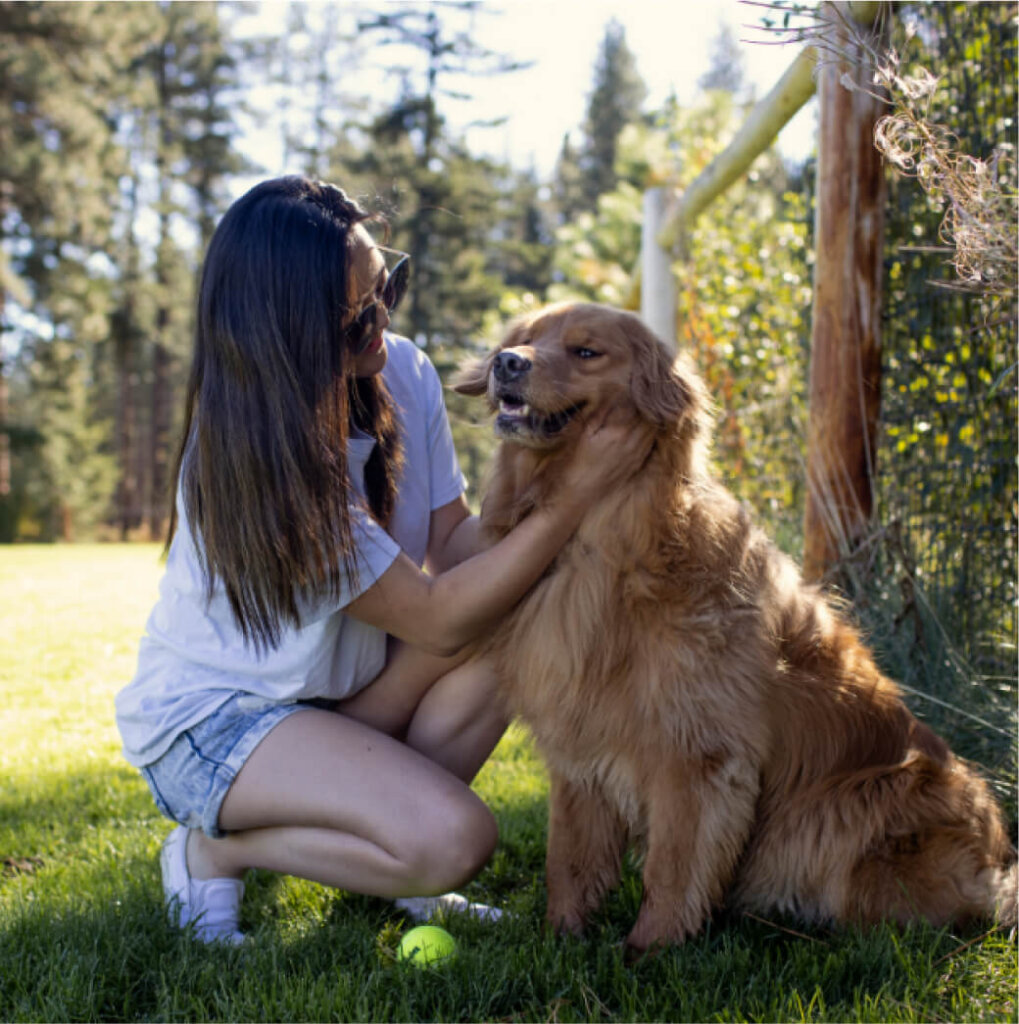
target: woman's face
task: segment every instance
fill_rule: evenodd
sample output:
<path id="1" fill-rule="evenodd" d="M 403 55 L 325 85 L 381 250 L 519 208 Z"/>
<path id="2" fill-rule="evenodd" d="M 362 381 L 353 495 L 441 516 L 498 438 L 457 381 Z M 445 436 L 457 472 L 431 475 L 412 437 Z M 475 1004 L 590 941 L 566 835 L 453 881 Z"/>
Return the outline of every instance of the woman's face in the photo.
<path id="1" fill-rule="evenodd" d="M 387 278 L 387 273 L 383 257 L 371 237 L 361 224 L 353 226 L 350 233 L 348 291 L 348 306 L 353 312 L 347 322 L 353 320 L 371 304 L 376 303 L 375 333 L 367 347 L 353 359 L 353 370 L 356 377 L 368 377 L 379 373 L 386 364 L 387 353 L 382 331 L 390 324 L 388 312 L 382 300 L 382 294 Z"/>

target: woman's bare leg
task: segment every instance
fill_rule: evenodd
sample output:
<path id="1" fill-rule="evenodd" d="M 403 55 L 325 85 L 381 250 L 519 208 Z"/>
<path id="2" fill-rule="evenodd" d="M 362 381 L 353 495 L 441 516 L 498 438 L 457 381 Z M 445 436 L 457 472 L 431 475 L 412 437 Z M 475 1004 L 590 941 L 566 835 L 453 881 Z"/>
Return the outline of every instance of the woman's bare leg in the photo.
<path id="1" fill-rule="evenodd" d="M 372 683 L 352 697 L 338 702 L 337 711 L 388 735 L 403 738 L 410 723 L 424 697 L 440 678 L 469 659 L 469 651 L 450 657 L 434 656 L 389 636 L 385 668 Z"/>
<path id="2" fill-rule="evenodd" d="M 421 701 L 407 729 L 406 741 L 409 746 L 443 767 L 468 784 L 484 764 L 507 728 L 508 721 L 497 694 L 497 679 L 493 665 L 486 659 L 468 661 L 446 673 L 427 692 Z"/>
<path id="3" fill-rule="evenodd" d="M 237 877 L 247 868 L 258 867 L 307 878 L 347 890 L 383 896 L 430 895 L 447 891 L 473 878 L 490 857 L 498 835 L 492 814 L 464 782 L 416 750 L 359 722 L 331 711 L 307 710 L 285 719 L 258 745 L 228 791 L 220 812 L 220 826 L 230 834 L 218 841 L 193 832 L 188 853 L 193 878 Z"/>
<path id="4" fill-rule="evenodd" d="M 405 739 L 408 745 L 469 784 L 504 733 L 508 723 L 497 697 L 495 672 L 490 662 L 483 658 L 473 658 L 468 651 L 448 659 L 431 655 L 392 640 L 386 668 L 369 687 L 339 705 L 340 712 L 385 733 Z"/>

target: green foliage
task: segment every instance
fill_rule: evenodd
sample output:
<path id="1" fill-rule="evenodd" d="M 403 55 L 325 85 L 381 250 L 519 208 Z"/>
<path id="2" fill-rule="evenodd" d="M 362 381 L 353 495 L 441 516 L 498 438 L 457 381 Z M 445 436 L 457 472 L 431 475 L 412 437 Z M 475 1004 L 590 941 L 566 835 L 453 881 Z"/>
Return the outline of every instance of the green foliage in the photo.
<path id="1" fill-rule="evenodd" d="M 196 254 L 189 237 L 206 238 L 223 199 L 224 177 L 242 167 L 231 148 L 232 123 L 226 100 L 234 65 L 220 29 L 217 4 L 3 4 L 0 10 L 0 57 L 5 69 L 0 131 L 4 244 L 0 248 L 10 272 L 0 275 L 0 305 L 5 315 L 5 347 L 17 353 L 4 380 L 12 388 L 8 421 L 39 436 L 39 443 L 21 449 L 13 463 L 12 495 L 3 504 L 19 503 L 14 525 L 22 536 L 83 536 L 110 519 L 113 491 L 122 499 L 116 514 L 125 531 L 146 516 L 158 533 L 164 499 L 160 469 L 166 465 L 183 359 L 188 349 Z M 130 490 L 131 524 L 123 504 Z"/>
<path id="2" fill-rule="evenodd" d="M 111 130 L 98 97 L 111 86 L 108 56 L 124 37 L 123 28 L 101 4 L 0 3 L 0 325 L 6 334 L 17 327 L 34 336 L 35 348 L 46 353 L 49 338 L 54 339 L 49 366 L 64 364 L 74 396 L 52 404 L 47 393 L 11 385 L 18 366 L 5 336 L 0 353 L 0 436 L 0 462 L 10 452 L 11 492 L 0 496 L 0 541 L 9 541 L 20 532 L 53 533 L 60 519 L 67 519 L 108 492 L 106 467 L 92 446 L 103 437 L 95 394 L 84 392 L 92 371 L 93 342 L 100 334 L 109 293 L 102 284 L 90 289 L 89 261 L 100 257 L 111 235 L 115 172 L 121 167 L 111 144 Z M 56 492 L 71 480 L 74 462 L 86 450 L 89 454 L 75 493 L 58 500 Z M 86 339 L 80 349 L 69 353 L 69 341 L 80 328 Z M 33 400 L 22 406 L 17 401 L 28 390 Z"/>
<path id="3" fill-rule="evenodd" d="M 801 501 L 810 304 L 809 205 L 803 193 L 787 187 L 787 173 L 775 154 L 762 156 L 746 179 L 734 185 L 699 218 L 690 233 L 685 256 L 673 265 L 678 281 L 678 347 L 689 354 L 708 384 L 717 412 L 716 462 L 726 482 L 766 520 L 787 546 L 796 549 Z M 622 134 L 617 168 L 623 183 L 599 199 L 597 214 L 586 214 L 558 230 L 555 260 L 562 282 L 549 288 L 550 299 L 576 297 L 625 306 L 630 288 L 630 273 L 639 258 L 643 187 L 669 180 L 680 188 L 692 181 L 724 146 L 745 115 L 729 94 L 717 91 L 690 110 L 668 105 L 652 126 L 632 125 Z M 677 180 L 677 151 L 683 155 Z"/>
<path id="4" fill-rule="evenodd" d="M 893 174 L 886 229 L 885 364 L 881 444 L 878 461 L 882 522 L 895 530 L 896 543 L 890 572 L 906 586 L 899 619 L 913 624 L 916 602 L 924 601 L 939 613 L 939 622 L 969 674 L 992 689 L 1005 684 L 1014 693 L 1016 674 L 1016 592 L 1019 490 L 1015 455 L 1019 447 L 1017 389 L 1015 288 L 1004 294 L 996 287 L 985 295 L 959 278 L 953 266 L 958 252 L 941 247 L 944 206 L 915 178 Z M 901 16 L 917 29 L 899 55 L 904 69 L 924 68 L 938 76 L 937 84 L 925 100 L 924 117 L 953 138 L 952 158 L 989 159 L 997 148 L 1002 159 L 995 165 L 1004 191 L 1015 194 L 1016 100 L 1016 4 L 949 4 L 905 6 Z M 931 644 L 931 629 L 913 627 L 914 657 L 923 661 Z M 1015 235 L 1014 200 L 1011 221 L 1002 227 Z"/>
<path id="5" fill-rule="evenodd" d="M 513 231 L 501 231 L 505 197 L 517 187 L 509 169 L 471 155 L 447 127 L 439 105 L 441 96 L 453 94 L 451 84 L 470 74 L 506 73 L 518 65 L 475 44 L 462 21 L 475 15 L 472 3 L 446 4 L 441 18 L 435 5 L 409 5 L 367 14 L 359 23 L 359 32 L 369 45 L 403 48 L 415 56 L 420 72 L 403 66 L 392 69 L 401 78 L 401 94 L 396 103 L 353 128 L 364 140 L 359 146 L 340 135 L 330 152 L 329 175 L 385 213 L 395 228 L 392 244 L 409 252 L 414 259 L 409 294 L 395 325 L 423 345 L 462 345 L 479 331 L 483 310 L 494 304 L 503 285 L 505 270 L 488 253 L 493 239 L 515 236 Z"/>
<path id="6" fill-rule="evenodd" d="M 0 171 L 3 239 L 17 241 L 0 249 L 0 288 L 13 288 L 15 276 L 22 278 L 22 294 L 26 294 L 30 275 L 42 276 L 55 268 L 47 261 L 68 241 L 80 247 L 101 247 L 109 235 L 109 173 L 118 166 L 109 146 L 111 130 L 99 97 L 112 86 L 111 50 L 124 41 L 123 19 L 101 3 L 5 3 L 0 3 Z"/>

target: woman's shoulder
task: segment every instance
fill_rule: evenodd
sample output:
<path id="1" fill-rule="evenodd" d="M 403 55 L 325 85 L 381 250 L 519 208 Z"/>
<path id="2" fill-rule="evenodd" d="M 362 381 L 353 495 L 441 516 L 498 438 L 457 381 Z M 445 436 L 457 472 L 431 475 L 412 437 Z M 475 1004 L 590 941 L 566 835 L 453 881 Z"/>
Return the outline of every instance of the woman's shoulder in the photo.
<path id="1" fill-rule="evenodd" d="M 440 388 L 438 374 L 425 351 L 408 338 L 386 332 L 387 360 L 383 375 L 391 390 L 395 385 L 406 384 L 416 389 L 426 382 Z"/>
<path id="2" fill-rule="evenodd" d="M 388 355 L 387 364 L 391 363 L 398 367 L 411 366 L 419 366 L 430 363 L 424 350 L 407 337 L 386 331 L 385 336 Z"/>

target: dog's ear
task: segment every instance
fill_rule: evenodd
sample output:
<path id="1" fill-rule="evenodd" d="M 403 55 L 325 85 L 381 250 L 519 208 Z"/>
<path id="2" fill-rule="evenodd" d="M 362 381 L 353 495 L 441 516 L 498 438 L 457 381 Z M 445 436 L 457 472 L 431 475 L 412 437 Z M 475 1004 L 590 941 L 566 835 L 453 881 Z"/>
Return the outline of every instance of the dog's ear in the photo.
<path id="1" fill-rule="evenodd" d="M 451 381 L 451 387 L 458 393 L 471 396 L 481 396 L 487 393 L 489 375 L 495 351 L 484 357 L 476 357 L 468 360 L 455 371 Z"/>
<path id="2" fill-rule="evenodd" d="M 697 400 L 697 391 L 684 371 L 680 362 L 676 360 L 665 344 L 635 316 L 628 318 L 627 332 L 633 345 L 635 356 L 631 379 L 631 395 L 638 412 L 643 418 L 659 427 L 665 427 L 678 423 L 681 418 L 693 410 Z"/>

